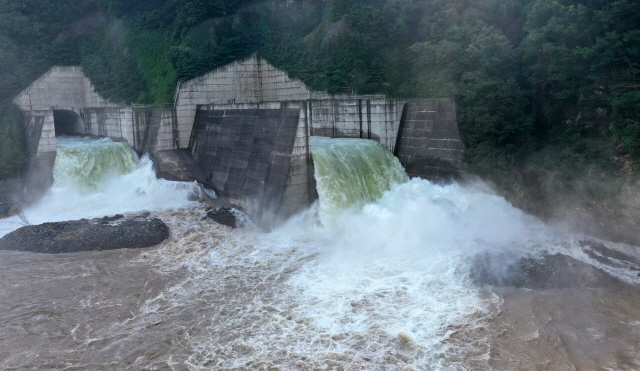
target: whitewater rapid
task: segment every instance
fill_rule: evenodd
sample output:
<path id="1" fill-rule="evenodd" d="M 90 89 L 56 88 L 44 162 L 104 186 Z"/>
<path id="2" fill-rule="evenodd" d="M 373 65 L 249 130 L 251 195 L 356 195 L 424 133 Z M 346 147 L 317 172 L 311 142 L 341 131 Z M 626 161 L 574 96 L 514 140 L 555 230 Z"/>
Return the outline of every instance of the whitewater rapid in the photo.
<path id="1" fill-rule="evenodd" d="M 533 249 L 547 236 L 540 236 L 541 223 L 517 209 L 482 185 L 464 187 L 458 184 L 438 185 L 422 179 L 408 180 L 396 158 L 374 141 L 312 138 L 312 145 L 319 199 L 311 208 L 295 216 L 269 234 L 247 231 L 216 241 L 216 236 L 194 230 L 194 221 L 184 225 L 177 246 L 170 244 L 160 248 L 159 258 L 166 259 L 165 267 L 177 263 L 201 273 L 202 279 L 221 293 L 220 285 L 226 285 L 238 302 L 228 299 L 221 311 L 236 333 L 231 342 L 223 340 L 230 334 L 221 332 L 225 326 L 218 323 L 208 325 L 200 337 L 192 337 L 193 346 L 198 349 L 198 367 L 211 362 L 219 369 L 232 369 L 248 364 L 267 364 L 308 369 L 330 364 L 351 368 L 384 369 L 464 369 L 466 358 L 482 360 L 488 355 L 489 342 L 476 340 L 473 344 L 460 344 L 449 340 L 453 333 L 481 327 L 497 313 L 500 298 L 474 284 L 471 278 L 472 258 L 480 252 L 498 253 L 508 251 L 517 254 Z M 171 293 L 185 296 L 184 301 L 191 302 L 208 290 L 197 284 L 196 288 L 174 287 Z"/>
<path id="2" fill-rule="evenodd" d="M 561 252 L 594 265 L 601 264 L 585 255 L 579 244 L 517 209 L 482 183 L 438 185 L 422 179 L 408 179 L 396 159 L 376 142 L 359 140 L 335 140 L 311 138 L 320 200 L 269 233 L 253 228 L 233 230 L 206 219 L 204 206 L 187 200 L 193 184 L 156 180 L 150 162 L 112 141 L 61 140 L 54 185 L 41 204 L 25 211 L 31 220 L 62 220 L 147 210 L 170 226 L 171 237 L 156 248 L 50 256 L 0 251 L 0 307 L 0 322 L 18 325 L 0 331 L 0 367 L 27 368 L 159 369 L 220 370 L 304 369 L 443 370 L 489 369 L 492 348 L 508 330 L 494 324 L 503 304 L 501 296 L 472 280 L 474 258 L 486 254 L 502 257 L 494 269 L 496 274 L 521 257 Z M 527 328 L 513 335 L 509 343 L 535 340 L 538 332 Z M 64 153 L 86 145 L 100 147 L 67 158 Z M 638 277 L 628 269 L 619 276 L 633 284 Z M 98 152 L 113 159 L 106 161 L 89 156 Z M 88 170 L 101 167 L 99 182 Z"/>

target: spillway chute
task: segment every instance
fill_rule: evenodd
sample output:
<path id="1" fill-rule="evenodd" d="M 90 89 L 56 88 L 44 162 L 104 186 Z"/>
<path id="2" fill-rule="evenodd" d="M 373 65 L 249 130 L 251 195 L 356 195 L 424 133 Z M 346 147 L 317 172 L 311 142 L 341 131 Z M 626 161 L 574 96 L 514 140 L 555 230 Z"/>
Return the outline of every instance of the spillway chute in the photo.
<path id="1" fill-rule="evenodd" d="M 54 176 L 54 183 L 40 202 L 24 209 L 25 215 L 31 224 L 100 217 L 133 212 L 148 211 L 156 211 L 195 206 L 202 202 L 215 198 L 215 192 L 206 190 L 197 182 L 181 182 L 158 179 L 153 168 L 153 163 L 147 154 L 140 158 L 126 142 L 118 142 L 108 138 L 56 137 L 57 153 L 53 172 Z M 20 227 L 19 221 L 16 216 L 0 223 L 0 237 Z"/>
<path id="2" fill-rule="evenodd" d="M 345 209 L 361 207 L 380 198 L 384 192 L 389 190 L 394 186 L 405 182 L 409 179 L 403 168 L 396 157 L 380 144 L 372 140 L 344 138 L 336 139 L 321 137 L 311 137 L 310 142 L 319 199 L 319 212 L 321 220 L 325 225 L 330 224 L 335 214 Z"/>
<path id="3" fill-rule="evenodd" d="M 54 181 L 56 186 L 72 187 L 87 192 L 95 191 L 100 185 L 111 179 L 130 173 L 136 169 L 139 159 L 131 147 L 125 142 L 117 142 L 108 138 L 96 139 L 85 137 L 57 137 L 57 143 L 56 160 L 54 168 Z"/>

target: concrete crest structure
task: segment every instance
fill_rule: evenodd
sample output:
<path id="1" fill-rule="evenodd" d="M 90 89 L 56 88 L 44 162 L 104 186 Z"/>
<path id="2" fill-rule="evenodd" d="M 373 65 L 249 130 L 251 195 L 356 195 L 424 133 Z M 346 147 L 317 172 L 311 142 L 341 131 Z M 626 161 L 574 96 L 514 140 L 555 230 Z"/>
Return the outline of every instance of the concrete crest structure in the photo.
<path id="1" fill-rule="evenodd" d="M 383 96 L 330 95 L 312 91 L 299 80 L 292 79 L 254 54 L 249 58 L 217 69 L 197 78 L 178 84 L 173 107 L 144 108 L 114 103 L 101 98 L 79 67 L 54 67 L 20 93 L 13 101 L 24 110 L 32 162 L 26 189 L 27 193 L 48 188 L 52 181 L 52 169 L 55 157 L 55 136 L 63 134 L 105 136 L 128 142 L 138 153 L 153 153 L 163 176 L 181 180 L 197 180 L 213 188 L 233 205 L 260 219 L 273 221 L 287 216 L 308 205 L 317 197 L 309 145 L 309 136 L 364 138 L 378 141 L 397 156 L 410 175 L 435 178 L 452 175 L 461 169 L 464 147 L 456 121 L 455 105 L 452 99 L 387 99 Z"/>

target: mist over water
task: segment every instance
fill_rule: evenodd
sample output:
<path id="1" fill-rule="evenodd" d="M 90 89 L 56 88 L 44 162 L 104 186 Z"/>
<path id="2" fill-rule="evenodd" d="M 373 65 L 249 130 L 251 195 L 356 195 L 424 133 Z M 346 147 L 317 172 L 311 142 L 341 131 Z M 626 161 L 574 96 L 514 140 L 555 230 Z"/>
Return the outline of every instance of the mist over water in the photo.
<path id="1" fill-rule="evenodd" d="M 486 251 L 496 253 L 508 250 L 515 253 L 523 252 L 539 238 L 530 228 L 538 222 L 511 206 L 503 199 L 490 193 L 454 184 L 441 186 L 422 179 L 414 179 L 404 183 L 396 184 L 379 199 L 360 208 L 353 208 L 336 213 L 334 222 L 328 226 L 320 225 L 312 212 L 291 221 L 273 234 L 285 240 L 291 238 L 312 241 L 303 254 L 318 254 L 294 273 L 287 284 L 299 295 L 299 309 L 320 329 L 339 339 L 349 339 L 361 334 L 385 334 L 381 341 L 396 339 L 410 342 L 419 350 L 415 362 L 422 367 L 444 367 L 447 352 L 453 351 L 442 342 L 447 337 L 449 326 L 472 326 L 477 319 L 487 317 L 495 306 L 497 298 L 486 294 L 470 280 L 471 259 L 475 254 Z"/>
<path id="2" fill-rule="evenodd" d="M 471 282 L 470 273 L 471 258 L 479 252 L 524 251 L 537 237 L 535 227 L 543 228 L 540 223 L 485 189 L 456 185 L 437 185 L 422 179 L 408 180 L 396 158 L 374 141 L 312 138 L 312 147 L 320 200 L 312 209 L 293 218 L 255 247 L 267 255 L 283 249 L 282 256 L 294 256 L 303 261 L 290 275 L 287 284 L 298 304 L 296 309 L 333 342 L 344 344 L 357 343 L 356 339 L 364 335 L 379 348 L 373 356 L 384 365 L 386 347 L 395 341 L 408 342 L 415 347 L 414 366 L 442 368 L 449 348 L 442 343 L 448 332 L 448 326 L 467 325 L 489 313 L 496 304 L 494 296 L 488 296 Z M 219 261 L 215 252 L 211 260 Z M 292 241 L 299 244 L 292 249 Z"/>

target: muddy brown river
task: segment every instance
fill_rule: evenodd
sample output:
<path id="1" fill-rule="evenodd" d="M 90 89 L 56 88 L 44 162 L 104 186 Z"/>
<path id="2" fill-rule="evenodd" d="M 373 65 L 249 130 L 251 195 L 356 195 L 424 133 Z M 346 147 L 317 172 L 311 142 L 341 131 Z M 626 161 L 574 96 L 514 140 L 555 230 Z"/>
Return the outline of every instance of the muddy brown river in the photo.
<path id="1" fill-rule="evenodd" d="M 66 159 L 54 186 L 41 203 L 24 210 L 31 223 L 97 217 L 148 210 L 167 224 L 172 236 L 158 246 L 136 250 L 120 250 L 51 255 L 0 250 L 0 370 L 636 370 L 640 369 L 640 248 L 558 231 L 515 208 L 481 183 L 438 185 L 419 179 L 396 181 L 386 192 L 371 186 L 364 202 L 340 199 L 339 189 L 359 185 L 341 177 L 362 172 L 374 181 L 385 174 L 370 172 L 352 159 L 343 165 L 360 168 L 327 176 L 318 173 L 321 201 L 268 233 L 250 225 L 237 231 L 205 218 L 205 205 L 187 200 L 195 185 L 156 180 L 149 160 L 116 155 L 131 163 L 127 173 L 95 183 L 63 175 L 89 173 L 77 170 L 96 162 L 90 157 L 113 144 L 74 139 L 62 143 L 80 156 Z M 22 226 L 20 218 L 0 219 L 0 236 Z M 347 152 L 326 163 L 334 163 L 360 150 L 365 156 L 368 148 L 357 143 Z M 380 156 L 393 168 L 393 156 Z M 330 204 L 322 205 L 322 197 L 335 197 Z"/>
<path id="2" fill-rule="evenodd" d="M 173 230 L 172 238 L 155 248 L 51 255 L 0 250 L 0 368 L 10 370 L 348 370 L 428 370 L 435 369 L 484 370 L 638 370 L 640 363 L 640 296 L 636 286 L 626 285 L 616 288 L 567 288 L 536 289 L 486 286 L 476 288 L 477 306 L 428 333 L 435 339 L 388 328 L 386 316 L 399 323 L 410 320 L 411 311 L 391 313 L 399 304 L 410 304 L 408 287 L 397 287 L 395 292 L 374 290 L 375 296 L 341 297 L 331 304 L 338 306 L 348 302 L 348 310 L 308 310 L 311 305 L 325 305 L 318 296 L 310 301 L 293 282 L 309 274 L 304 272 L 332 253 L 317 246 L 315 253 L 308 254 L 309 240 L 299 235 L 285 245 L 279 236 L 254 230 L 234 230 L 202 219 L 203 209 L 195 208 L 157 213 Z M 327 314 L 343 316 L 336 327 L 345 329 L 340 332 L 318 320 Z M 362 316 L 364 327 L 353 326 Z M 267 252 L 277 243 L 281 247 Z"/>

